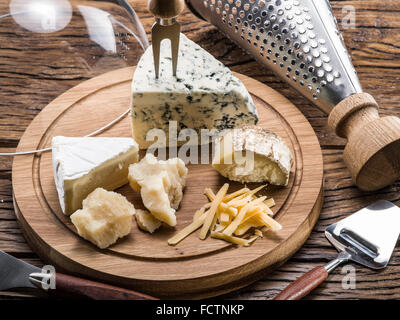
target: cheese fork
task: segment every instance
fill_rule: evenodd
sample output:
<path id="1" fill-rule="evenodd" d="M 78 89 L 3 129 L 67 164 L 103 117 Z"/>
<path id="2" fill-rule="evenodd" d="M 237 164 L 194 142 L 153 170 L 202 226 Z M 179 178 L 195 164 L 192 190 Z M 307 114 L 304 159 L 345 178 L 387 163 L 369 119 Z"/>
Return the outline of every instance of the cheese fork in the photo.
<path id="1" fill-rule="evenodd" d="M 12 256 L 0 250 L 0 291 L 16 288 L 38 288 L 60 296 L 73 296 L 98 300 L 157 300 L 156 298 L 130 290 L 110 285 L 84 279 L 59 273 L 51 274 L 43 271 L 39 268 L 29 264 Z M 50 280 L 55 275 L 55 287 L 51 289 Z"/>
<path id="2" fill-rule="evenodd" d="M 184 10 L 184 0 L 148 0 L 148 9 L 155 17 L 156 21 L 153 26 L 151 31 L 152 37 L 152 46 L 156 79 L 159 77 L 160 47 L 162 40 L 167 39 L 171 40 L 172 61 L 173 75 L 176 76 L 177 68 L 179 47 L 180 31 L 180 25 L 175 18 Z"/>
<path id="3" fill-rule="evenodd" d="M 372 269 L 381 269 L 386 267 L 389 261 L 399 236 L 400 228 L 400 208 L 389 201 L 380 200 L 342 220 L 329 226 L 325 231 L 326 236 L 339 252 L 338 257 L 326 265 L 322 265 L 313 269 L 293 282 L 274 298 L 274 300 L 298 300 L 305 296 L 327 279 L 329 273 L 341 264 L 351 260 Z"/>

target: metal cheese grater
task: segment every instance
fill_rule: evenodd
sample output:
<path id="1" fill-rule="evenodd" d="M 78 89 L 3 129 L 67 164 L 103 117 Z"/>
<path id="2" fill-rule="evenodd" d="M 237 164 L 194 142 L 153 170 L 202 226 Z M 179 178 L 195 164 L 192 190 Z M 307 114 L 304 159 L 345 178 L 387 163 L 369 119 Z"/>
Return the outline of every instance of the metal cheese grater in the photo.
<path id="1" fill-rule="evenodd" d="M 349 139 L 344 155 L 345 160 L 352 173 L 355 183 L 361 188 L 367 190 L 375 190 L 394 182 L 400 175 L 400 151 L 393 151 L 400 148 L 400 120 L 396 117 L 379 118 L 377 103 L 373 97 L 363 92 L 355 70 L 345 46 L 328 0 L 186 0 L 188 7 L 198 16 L 212 23 L 241 47 L 255 57 L 257 61 L 271 69 L 326 113 L 330 114 L 329 123 L 339 136 Z M 385 160 L 386 172 L 382 174 L 377 172 L 377 166 Z"/>
<path id="2" fill-rule="evenodd" d="M 341 101 L 352 94 L 362 92 L 361 86 L 344 45 L 331 11 L 329 2 L 325 0 L 305 0 L 301 1 L 293 0 L 264 1 L 246 0 L 193 0 L 189 2 L 198 13 L 214 24 L 228 36 L 251 54 L 262 64 L 266 65 L 286 80 L 304 95 L 328 113 Z"/>

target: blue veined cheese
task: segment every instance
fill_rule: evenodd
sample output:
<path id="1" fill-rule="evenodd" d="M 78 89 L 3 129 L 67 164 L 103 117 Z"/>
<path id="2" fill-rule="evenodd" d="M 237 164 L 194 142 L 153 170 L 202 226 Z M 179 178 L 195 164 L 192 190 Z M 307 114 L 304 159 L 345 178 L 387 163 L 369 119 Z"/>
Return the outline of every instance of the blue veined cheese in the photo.
<path id="1" fill-rule="evenodd" d="M 178 134 L 182 129 L 194 129 L 198 133 L 203 129 L 215 129 L 219 131 L 226 129 L 240 127 L 246 124 L 256 124 L 258 120 L 257 111 L 250 95 L 241 81 L 233 75 L 231 71 L 206 51 L 185 36 L 181 34 L 177 74 L 176 78 L 172 74 L 170 41 L 162 41 L 160 57 L 160 75 L 158 79 L 155 78 L 152 48 L 148 48 L 140 60 L 133 77 L 131 111 L 133 137 L 142 149 L 148 148 L 154 141 L 147 141 L 146 136 L 150 129 L 162 129 L 166 134 L 168 144 L 168 134 L 170 121 L 176 121 Z"/>

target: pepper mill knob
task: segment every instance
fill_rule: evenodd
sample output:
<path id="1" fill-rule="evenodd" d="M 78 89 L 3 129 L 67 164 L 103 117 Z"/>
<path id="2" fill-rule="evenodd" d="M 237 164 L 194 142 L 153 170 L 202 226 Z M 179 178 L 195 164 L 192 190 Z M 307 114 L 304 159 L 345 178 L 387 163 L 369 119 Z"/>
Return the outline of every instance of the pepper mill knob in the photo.
<path id="1" fill-rule="evenodd" d="M 184 9 L 185 3 L 184 5 L 184 0 L 149 0 L 148 3 L 148 9 L 156 18 L 163 19 L 170 19 L 175 17 L 179 15 Z"/>

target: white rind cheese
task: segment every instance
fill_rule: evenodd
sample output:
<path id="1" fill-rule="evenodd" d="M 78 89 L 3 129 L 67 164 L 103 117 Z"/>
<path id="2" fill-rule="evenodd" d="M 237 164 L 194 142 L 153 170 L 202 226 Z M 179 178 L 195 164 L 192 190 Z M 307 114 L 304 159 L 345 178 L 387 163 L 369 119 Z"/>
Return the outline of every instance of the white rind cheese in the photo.
<path id="1" fill-rule="evenodd" d="M 152 129 L 161 129 L 166 133 L 168 142 L 168 129 L 169 121 L 177 121 L 177 132 L 187 128 L 195 130 L 198 134 L 201 129 L 215 129 L 219 130 L 239 127 L 246 124 L 256 124 L 258 120 L 257 111 L 251 97 L 242 82 L 232 74 L 230 70 L 206 51 L 185 36 L 181 34 L 177 76 L 172 76 L 170 41 L 164 41 L 161 46 L 160 61 L 160 77 L 155 79 L 152 49 L 150 46 L 140 60 L 134 74 L 132 85 L 132 95 L 131 112 L 133 137 L 138 142 L 141 149 L 149 147 L 153 142 L 145 140 L 147 132 Z"/>
<path id="2" fill-rule="evenodd" d="M 245 126 L 239 129 L 228 130 L 216 141 L 215 148 L 215 154 L 213 160 L 213 167 L 222 175 L 233 181 L 237 181 L 242 183 L 257 182 L 268 182 L 273 185 L 286 186 L 289 180 L 290 171 L 292 164 L 292 158 L 291 151 L 282 139 L 274 133 L 268 130 L 255 126 Z"/>
<path id="3" fill-rule="evenodd" d="M 178 158 L 169 159 L 168 161 L 159 160 L 151 154 L 149 152 L 140 162 L 133 164 L 129 167 L 129 174 L 128 178 L 130 185 L 134 191 L 141 193 L 141 197 L 144 205 L 151 213 L 156 218 L 171 226 L 176 226 L 176 221 L 175 212 L 178 208 L 183 196 L 183 191 L 186 181 L 188 170 L 182 160 Z"/>
<path id="4" fill-rule="evenodd" d="M 82 201 L 94 190 L 99 187 L 109 190 L 113 190 L 127 183 L 128 168 L 130 164 L 138 161 L 138 144 L 131 138 L 81 137 L 68 137 L 58 136 L 53 138 L 52 143 L 52 158 L 54 177 L 61 208 L 64 214 L 69 215 L 78 209 L 82 207 Z"/>

